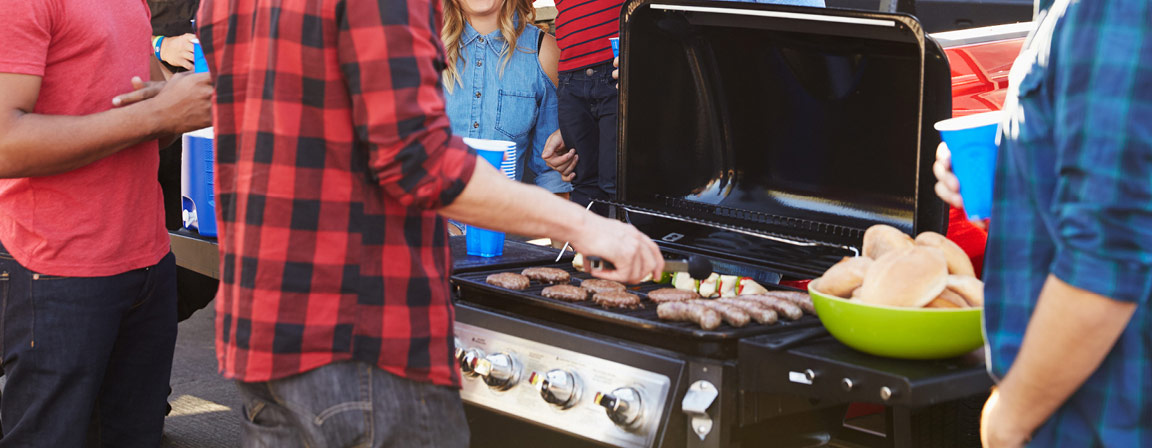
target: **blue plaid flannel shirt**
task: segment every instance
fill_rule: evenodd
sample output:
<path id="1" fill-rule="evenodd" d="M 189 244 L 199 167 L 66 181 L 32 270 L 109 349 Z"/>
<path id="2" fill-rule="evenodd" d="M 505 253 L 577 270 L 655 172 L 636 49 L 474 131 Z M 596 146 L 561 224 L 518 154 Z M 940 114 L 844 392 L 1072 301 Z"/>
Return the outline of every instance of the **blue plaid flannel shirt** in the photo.
<path id="1" fill-rule="evenodd" d="M 1017 100 L 1008 99 L 995 178 L 995 197 L 985 269 L 986 290 L 985 329 L 989 345 L 989 370 L 1001 379 L 1015 360 L 1043 283 L 1050 273 L 1078 288 L 1139 305 L 1126 330 L 1096 372 L 1034 435 L 1033 447 L 1152 446 L 1152 315 L 1146 306 L 1152 291 L 1152 2 L 1144 0 L 1045 1 L 1038 28 L 1024 48 L 1011 77 Z"/>

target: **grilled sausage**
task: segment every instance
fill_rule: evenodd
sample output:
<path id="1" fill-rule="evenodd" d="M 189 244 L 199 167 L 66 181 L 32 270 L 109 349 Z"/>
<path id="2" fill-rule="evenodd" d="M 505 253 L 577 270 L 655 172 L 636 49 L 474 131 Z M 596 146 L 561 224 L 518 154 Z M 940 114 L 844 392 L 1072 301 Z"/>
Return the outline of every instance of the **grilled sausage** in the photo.
<path id="1" fill-rule="evenodd" d="M 789 301 L 799 307 L 804 311 L 810 314 L 815 314 L 815 312 L 811 297 L 808 293 L 795 291 L 770 291 L 764 294 L 774 297 Z"/>
<path id="2" fill-rule="evenodd" d="M 716 301 L 722 303 L 729 304 L 738 308 L 746 312 L 752 319 L 761 324 L 772 324 L 776 322 L 778 318 L 776 311 L 769 307 L 758 302 L 750 301 L 744 301 L 734 298 L 723 298 Z"/>
<path id="3" fill-rule="evenodd" d="M 698 294 L 692 291 L 682 290 L 674 288 L 662 288 L 647 293 L 649 300 L 658 303 L 674 302 L 691 300 L 701 298 Z"/>
<path id="4" fill-rule="evenodd" d="M 803 316 L 803 310 L 798 306 L 787 300 L 773 296 L 758 294 L 756 295 L 742 295 L 731 298 L 735 300 L 744 300 L 759 303 L 769 307 L 774 310 L 780 315 L 790 320 L 796 320 Z"/>
<path id="5" fill-rule="evenodd" d="M 542 295 L 549 298 L 570 302 L 577 302 L 587 300 L 589 295 L 589 291 L 581 287 L 568 284 L 561 284 L 545 287 L 542 291 Z"/>
<path id="6" fill-rule="evenodd" d="M 718 302 L 710 299 L 701 299 L 693 302 L 707 307 L 720 313 L 724 322 L 728 323 L 730 326 L 739 328 L 745 326 L 751 319 L 748 313 L 732 305 Z"/>
<path id="7" fill-rule="evenodd" d="M 625 291 L 626 287 L 621 283 L 609 280 L 597 279 L 588 279 L 581 282 L 580 286 L 590 291 L 595 294 L 611 291 Z"/>
<path id="8" fill-rule="evenodd" d="M 607 292 L 596 293 L 593 297 L 593 302 L 598 304 L 605 308 L 617 308 L 636 309 L 641 307 L 640 299 L 637 295 L 621 291 L 605 291 Z"/>
<path id="9" fill-rule="evenodd" d="M 505 272 L 503 273 L 492 274 L 486 277 L 486 283 L 503 288 L 515 290 L 525 290 L 530 284 L 528 277 L 521 274 L 510 272 Z"/>
<path id="10" fill-rule="evenodd" d="M 570 279 L 570 274 L 562 269 L 547 267 L 531 267 L 523 270 L 521 274 L 526 276 L 530 279 L 543 283 L 553 284 L 568 283 Z"/>
<path id="11" fill-rule="evenodd" d="M 657 314 L 660 319 L 696 323 L 702 330 L 715 330 L 721 323 L 722 317 L 718 312 L 696 303 L 690 302 L 670 302 L 661 304 L 657 308 Z"/>

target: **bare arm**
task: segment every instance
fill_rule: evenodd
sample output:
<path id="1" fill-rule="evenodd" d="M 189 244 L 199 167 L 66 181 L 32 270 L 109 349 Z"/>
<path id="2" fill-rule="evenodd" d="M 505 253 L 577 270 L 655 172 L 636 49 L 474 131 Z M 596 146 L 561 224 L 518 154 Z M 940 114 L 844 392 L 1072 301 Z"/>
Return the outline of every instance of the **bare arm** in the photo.
<path id="1" fill-rule="evenodd" d="M 137 105 L 86 116 L 50 116 L 31 113 L 38 97 L 41 81 L 41 77 L 26 75 L 0 74 L 0 177 L 25 177 L 51 175 L 68 171 L 84 166 L 127 147 L 159 136 L 164 130 L 164 125 L 157 114 L 144 105 Z"/>
<path id="2" fill-rule="evenodd" d="M 586 254 L 601 256 L 614 263 L 619 270 L 597 274 L 604 278 L 635 283 L 651 272 L 658 276 L 663 269 L 663 259 L 656 245 L 632 226 L 595 215 L 573 203 L 555 196 L 540 188 L 508 180 L 487 163 L 478 162 L 469 183 L 452 204 L 440 209 L 440 213 L 447 217 L 494 230 L 533 236 L 540 235 L 563 241 L 571 241 L 574 248 Z"/>
<path id="3" fill-rule="evenodd" d="M 211 88 L 207 77 L 167 86 L 156 98 L 94 114 L 82 116 L 60 116 L 36 114 L 32 112 L 39 94 L 41 78 L 37 76 L 10 74 L 0 74 L 0 178 L 43 176 L 66 172 L 85 166 L 123 149 L 142 142 L 155 139 L 164 134 L 173 134 L 204 127 L 210 124 L 210 102 Z"/>
<path id="4" fill-rule="evenodd" d="M 1050 275 L 1041 292 L 1036 309 L 1028 325 L 1019 355 L 1000 385 L 996 394 L 985 408 L 983 437 L 986 447 L 1019 446 L 1072 395 L 1097 368 L 1120 336 L 1138 306 L 1134 303 L 1118 301 L 1074 287 Z"/>
<path id="5" fill-rule="evenodd" d="M 164 82 L 171 78 L 173 74 L 158 60 L 154 56 L 149 58 L 150 64 L 150 82 L 139 81 L 137 78 L 133 78 L 133 86 L 136 90 L 140 90 L 150 86 L 155 86 L 158 92 L 162 87 Z M 172 144 L 179 136 L 178 134 L 170 133 L 160 135 L 157 140 L 159 148 L 165 148 Z M 114 99 L 114 105 L 118 107 L 125 104 L 123 102 L 123 97 L 118 97 L 120 100 Z"/>
<path id="6" fill-rule="evenodd" d="M 538 57 L 539 62 L 545 73 L 552 82 L 554 86 L 558 86 L 558 64 L 560 53 L 555 37 L 549 34 L 545 33 L 540 48 L 540 53 Z"/>
<path id="7" fill-rule="evenodd" d="M 560 173 L 562 180 L 568 182 L 574 181 L 574 172 L 578 159 L 578 154 L 566 145 L 558 128 L 547 139 L 541 153 L 541 157 L 549 167 Z M 554 37 L 545 33 L 538 59 L 543 70 L 552 82 L 554 86 L 558 86 L 558 62 L 560 55 L 560 51 Z"/>

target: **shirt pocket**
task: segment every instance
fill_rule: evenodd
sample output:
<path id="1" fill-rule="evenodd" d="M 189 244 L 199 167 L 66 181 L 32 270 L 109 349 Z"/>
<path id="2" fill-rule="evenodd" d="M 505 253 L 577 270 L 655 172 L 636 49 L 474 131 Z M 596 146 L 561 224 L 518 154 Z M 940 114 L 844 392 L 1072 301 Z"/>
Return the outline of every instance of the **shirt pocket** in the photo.
<path id="1" fill-rule="evenodd" d="M 514 139 L 524 136 L 532 129 L 536 121 L 538 105 L 534 94 L 529 92 L 507 91 L 500 89 L 498 98 L 496 124 L 496 129 L 508 137 Z"/>

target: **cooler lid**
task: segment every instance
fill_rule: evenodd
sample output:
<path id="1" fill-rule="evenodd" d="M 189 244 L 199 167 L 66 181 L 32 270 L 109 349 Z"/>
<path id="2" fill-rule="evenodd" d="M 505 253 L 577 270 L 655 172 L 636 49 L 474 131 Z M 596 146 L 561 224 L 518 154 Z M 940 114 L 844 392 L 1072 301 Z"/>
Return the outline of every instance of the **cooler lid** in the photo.
<path id="1" fill-rule="evenodd" d="M 776 265 L 799 275 L 814 275 L 861 246 L 863 230 L 876 223 L 889 224 L 912 234 L 927 230 L 943 231 L 947 209 L 933 194 L 931 166 L 939 139 L 931 124 L 950 115 L 949 69 L 941 48 L 925 35 L 916 19 L 907 15 L 745 3 L 636 0 L 625 3 L 622 13 L 618 181 L 617 204 L 630 211 L 627 219 L 663 244 L 690 250 L 711 250 L 759 264 Z"/>

